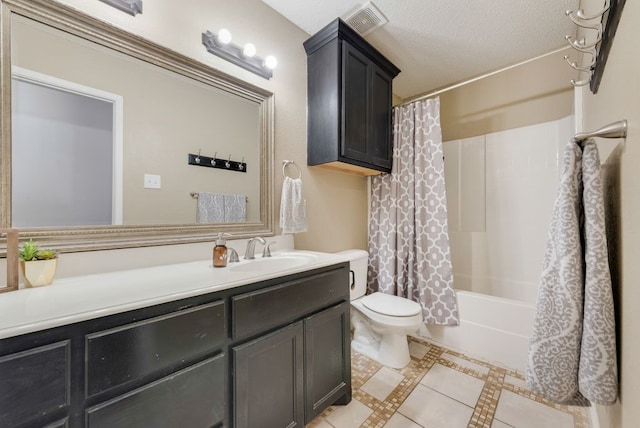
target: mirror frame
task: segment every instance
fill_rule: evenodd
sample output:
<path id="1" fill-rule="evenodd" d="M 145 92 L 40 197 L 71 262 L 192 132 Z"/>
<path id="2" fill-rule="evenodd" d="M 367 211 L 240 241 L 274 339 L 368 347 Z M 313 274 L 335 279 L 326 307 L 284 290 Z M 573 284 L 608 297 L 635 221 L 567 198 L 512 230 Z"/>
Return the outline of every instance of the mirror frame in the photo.
<path id="1" fill-rule="evenodd" d="M 256 236 L 271 236 L 275 234 L 275 224 L 273 207 L 274 97 L 271 92 L 224 73 L 200 62 L 118 28 L 108 23 L 89 16 L 75 9 L 50 0 L 1 0 L 0 17 L 1 21 L 0 48 L 0 149 L 2 158 L 0 164 L 0 228 L 11 228 L 11 15 L 17 14 L 53 27 L 211 86 L 218 89 L 257 103 L 260 107 L 261 138 L 260 147 L 260 221 L 252 223 L 163 225 L 141 226 L 89 226 L 54 228 L 28 228 L 20 230 L 20 239 L 32 239 L 42 244 L 64 252 L 71 252 L 213 241 L 218 232 L 230 233 L 232 239 Z M 6 240 L 2 240 L 0 251 L 6 252 Z"/>

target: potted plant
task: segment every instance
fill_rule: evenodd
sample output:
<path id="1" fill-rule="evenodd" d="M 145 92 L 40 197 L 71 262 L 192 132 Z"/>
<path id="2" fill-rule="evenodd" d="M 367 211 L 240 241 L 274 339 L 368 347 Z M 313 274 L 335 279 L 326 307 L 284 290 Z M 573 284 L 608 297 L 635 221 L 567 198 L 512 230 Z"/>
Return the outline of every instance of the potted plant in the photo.
<path id="1" fill-rule="evenodd" d="M 25 280 L 25 287 L 34 287 L 51 284 L 55 276 L 57 265 L 57 251 L 50 249 L 40 249 L 37 244 L 30 240 L 22 245 L 19 250 L 19 254 L 21 270 Z"/>

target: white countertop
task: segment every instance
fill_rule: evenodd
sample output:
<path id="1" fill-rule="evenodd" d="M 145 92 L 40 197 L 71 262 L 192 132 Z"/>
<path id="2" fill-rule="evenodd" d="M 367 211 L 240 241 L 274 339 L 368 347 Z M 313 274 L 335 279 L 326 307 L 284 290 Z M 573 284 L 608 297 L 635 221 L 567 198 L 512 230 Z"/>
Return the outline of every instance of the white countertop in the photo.
<path id="1" fill-rule="evenodd" d="M 0 339 L 114 314 L 140 308 L 214 292 L 348 261 L 345 255 L 305 251 L 273 252 L 272 265 L 268 259 L 231 263 L 225 268 L 213 268 L 210 260 L 120 271 L 116 272 L 59 279 L 50 285 L 0 294 Z M 286 262 L 287 257 L 303 259 L 299 264 Z M 258 270 L 243 270 L 250 264 L 257 262 Z"/>

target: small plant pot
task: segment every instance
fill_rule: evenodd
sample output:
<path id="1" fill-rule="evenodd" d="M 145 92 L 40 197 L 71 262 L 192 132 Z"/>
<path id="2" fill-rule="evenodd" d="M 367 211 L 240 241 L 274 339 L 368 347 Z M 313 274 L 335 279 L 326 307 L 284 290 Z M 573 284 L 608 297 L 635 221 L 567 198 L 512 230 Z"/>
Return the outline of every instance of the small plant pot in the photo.
<path id="1" fill-rule="evenodd" d="M 56 259 L 42 260 L 35 260 L 26 262 L 22 259 L 20 262 L 21 269 L 25 280 L 25 287 L 29 288 L 52 284 L 56 272 L 57 264 L 57 257 Z"/>

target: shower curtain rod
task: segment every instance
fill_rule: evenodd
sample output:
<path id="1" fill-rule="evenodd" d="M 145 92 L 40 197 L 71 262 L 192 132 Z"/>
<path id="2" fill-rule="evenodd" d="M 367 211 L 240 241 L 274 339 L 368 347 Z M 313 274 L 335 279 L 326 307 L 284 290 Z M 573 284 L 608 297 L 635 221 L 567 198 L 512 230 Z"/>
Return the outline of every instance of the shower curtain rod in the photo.
<path id="1" fill-rule="evenodd" d="M 478 76 L 428 93 L 416 96 L 403 101 L 398 106 L 406 105 L 416 101 L 427 99 L 440 94 L 457 88 L 477 81 L 500 73 L 537 60 L 570 49 L 570 47 L 568 46 L 563 47 L 539 56 L 525 60 L 521 62 Z"/>
<path id="2" fill-rule="evenodd" d="M 590 132 L 576 133 L 573 139 L 577 144 L 587 139 L 592 137 L 611 138 L 626 138 L 628 125 L 626 119 L 615 122 L 609 124 L 597 130 Z"/>

